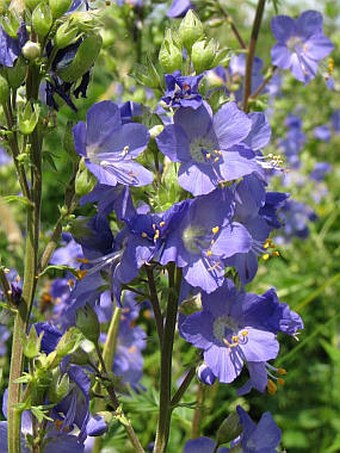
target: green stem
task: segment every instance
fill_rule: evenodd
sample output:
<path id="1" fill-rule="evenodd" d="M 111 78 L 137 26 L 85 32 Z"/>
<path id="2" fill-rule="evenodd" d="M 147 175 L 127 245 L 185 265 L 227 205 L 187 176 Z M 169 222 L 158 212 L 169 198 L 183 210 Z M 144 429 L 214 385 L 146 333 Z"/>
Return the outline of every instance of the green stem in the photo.
<path id="1" fill-rule="evenodd" d="M 143 448 L 134 430 L 130 421 L 123 412 L 113 384 L 105 379 L 103 382 L 107 391 L 112 407 L 116 413 L 118 420 L 120 420 L 133 446 L 136 453 L 145 453 Z M 104 357 L 101 351 L 99 344 L 97 342 L 96 346 L 96 350 L 104 376 L 104 377 L 108 377 L 107 369 Z M 111 358 L 107 355 L 107 364 L 111 365 Z M 118 311 L 117 317 L 120 313 Z M 100 444 L 98 451 L 100 451 Z M 118 324 L 113 322 L 112 324 Z"/>
<path id="2" fill-rule="evenodd" d="M 197 368 L 194 367 L 190 368 L 180 386 L 173 397 L 171 401 L 171 406 L 174 410 L 175 407 L 179 402 L 189 387 L 196 373 L 196 369 Z"/>
<path id="3" fill-rule="evenodd" d="M 161 312 L 159 300 L 157 292 L 157 289 L 154 277 L 153 270 L 151 266 L 146 265 L 145 268 L 148 279 L 149 289 L 149 298 L 153 309 L 160 345 L 162 345 L 163 337 L 163 317 Z"/>
<path id="4" fill-rule="evenodd" d="M 226 12 L 222 5 L 218 2 L 217 5 L 218 6 L 221 13 L 225 18 L 236 38 L 242 49 L 246 49 L 247 47 L 244 40 L 243 39 L 234 22 L 232 17 Z"/>
<path id="5" fill-rule="evenodd" d="M 201 429 L 202 411 L 204 403 L 205 393 L 205 389 L 204 385 L 200 383 L 198 388 L 197 395 L 197 405 L 194 414 L 192 425 L 192 438 L 194 439 L 200 436 Z"/>
<path id="6" fill-rule="evenodd" d="M 32 203 L 32 207 L 28 207 L 26 213 L 26 240 L 22 297 L 15 319 L 13 337 L 8 393 L 8 453 L 20 453 L 21 449 L 20 441 L 21 427 L 21 416 L 17 414 L 17 407 L 20 402 L 21 394 L 21 385 L 14 382 L 21 376 L 24 364 L 24 341 L 27 330 L 35 292 L 39 243 L 41 200 L 42 177 L 41 162 L 41 155 L 42 141 L 39 135 L 38 126 L 30 136 L 31 152 L 31 190 L 28 191 L 26 175 L 19 179 L 23 193 L 27 192 L 27 196 Z M 26 88 L 27 92 L 27 99 L 38 99 L 39 81 L 38 68 L 31 66 L 28 71 Z M 17 141 L 15 140 L 12 145 L 13 156 L 18 153 Z M 19 165 L 20 172 L 24 172 L 24 168 Z"/>
<path id="7" fill-rule="evenodd" d="M 178 307 L 178 296 L 177 287 L 180 280 L 178 277 L 176 286 L 175 266 L 172 262 L 168 267 L 169 283 L 169 292 L 165 325 L 164 327 L 163 340 L 161 347 L 161 359 L 160 382 L 160 397 L 159 418 L 154 449 L 154 453 L 162 453 L 166 451 L 169 435 L 172 410 L 171 403 L 172 364 L 173 347 Z"/>
<path id="8" fill-rule="evenodd" d="M 251 93 L 252 71 L 257 41 L 262 21 L 265 5 L 266 0 L 259 0 L 257 6 L 255 17 L 252 30 L 250 42 L 247 54 L 244 92 L 243 109 L 245 112 L 249 112 L 248 103 Z"/>

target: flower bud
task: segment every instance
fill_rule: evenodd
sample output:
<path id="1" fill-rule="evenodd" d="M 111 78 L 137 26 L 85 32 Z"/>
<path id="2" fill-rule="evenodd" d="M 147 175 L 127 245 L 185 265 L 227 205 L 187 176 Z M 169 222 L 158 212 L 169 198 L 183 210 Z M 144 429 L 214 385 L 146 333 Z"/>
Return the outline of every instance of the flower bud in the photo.
<path id="1" fill-rule="evenodd" d="M 78 28 L 72 25 L 71 21 L 66 21 L 58 28 L 54 39 L 54 44 L 58 49 L 62 49 L 66 47 L 71 44 L 75 43 L 78 38 Z"/>
<path id="2" fill-rule="evenodd" d="M 1 21 L 1 25 L 6 33 L 11 37 L 15 39 L 17 38 L 17 36 L 18 30 L 21 24 L 20 13 L 17 12 L 15 8 L 7 11 L 6 12 L 6 19 L 3 18 Z"/>
<path id="3" fill-rule="evenodd" d="M 9 88 L 7 80 L 1 75 L 0 76 L 0 104 L 3 104 L 7 102 L 9 95 Z"/>
<path id="4" fill-rule="evenodd" d="M 75 192 L 77 196 L 81 197 L 89 193 L 94 187 L 96 183 L 96 178 L 90 173 L 85 164 L 83 158 L 80 162 L 78 171 L 77 172 L 75 180 Z"/>
<path id="5" fill-rule="evenodd" d="M 17 90 L 23 83 L 25 79 L 26 75 L 27 67 L 27 63 L 25 59 L 21 55 L 17 60 L 14 66 L 15 67 L 10 68 L 10 67 L 4 69 L 6 73 L 6 77 L 11 88 L 15 90 Z"/>
<path id="6" fill-rule="evenodd" d="M 35 31 L 41 40 L 46 37 L 50 30 L 53 22 L 53 19 L 51 11 L 48 5 L 41 2 L 34 10 L 32 14 L 32 25 Z"/>
<path id="7" fill-rule="evenodd" d="M 34 105 L 29 102 L 26 105 L 24 110 L 19 110 L 18 119 L 18 125 L 20 132 L 24 135 L 29 135 L 33 132 L 37 125 L 39 118 L 40 109 L 39 106 L 34 107 Z"/>
<path id="8" fill-rule="evenodd" d="M 93 65 L 99 53 L 102 44 L 102 40 L 99 34 L 89 34 L 83 41 L 80 45 L 72 62 L 65 68 L 57 70 L 57 73 L 63 81 L 68 82 L 73 82 L 77 80 L 85 74 Z"/>
<path id="9" fill-rule="evenodd" d="M 39 4 L 43 0 L 25 0 L 25 7 L 27 8 L 31 11 L 33 11 Z"/>
<path id="10" fill-rule="evenodd" d="M 51 404 L 56 404 L 62 400 L 69 392 L 70 388 L 70 384 L 69 377 L 66 373 L 61 375 L 59 368 L 55 368 L 52 372 L 52 381 L 49 387 L 48 392 L 48 398 Z"/>
<path id="11" fill-rule="evenodd" d="M 30 61 L 33 61 L 41 56 L 41 48 L 40 44 L 35 42 L 29 41 L 28 40 L 22 49 L 22 53 L 25 58 Z"/>
<path id="12" fill-rule="evenodd" d="M 216 436 L 216 440 L 218 445 L 220 445 L 229 442 L 234 439 L 238 437 L 242 432 L 242 428 L 238 414 L 232 413 L 224 420 L 218 429 Z"/>
<path id="13" fill-rule="evenodd" d="M 150 138 L 156 138 L 164 129 L 164 125 L 155 125 L 149 130 Z"/>
<path id="14" fill-rule="evenodd" d="M 29 334 L 24 346 L 24 354 L 28 359 L 32 359 L 38 356 L 40 349 L 43 332 L 38 338 L 37 330 L 33 327 L 31 327 Z"/>
<path id="15" fill-rule="evenodd" d="M 178 30 L 179 36 L 183 44 L 190 53 L 191 49 L 194 43 L 198 41 L 203 38 L 204 32 L 203 25 L 196 13 L 190 8 L 181 22 Z"/>
<path id="16" fill-rule="evenodd" d="M 0 0 L 0 14 L 3 14 L 7 12 L 8 11 L 9 3 L 10 5 L 10 0 Z"/>
<path id="17" fill-rule="evenodd" d="M 60 17 L 67 12 L 71 5 L 72 4 L 72 0 L 49 0 L 49 4 L 52 14 L 54 18 L 58 18 Z"/>
<path id="18" fill-rule="evenodd" d="M 78 310 L 76 314 L 76 325 L 77 327 L 87 339 L 96 344 L 98 343 L 100 332 L 100 324 L 96 313 L 88 303 L 86 306 Z"/>
<path id="19" fill-rule="evenodd" d="M 76 351 L 84 339 L 84 337 L 78 329 L 74 327 L 69 328 L 61 338 L 57 346 L 55 351 L 57 356 L 61 358 Z"/>
<path id="20" fill-rule="evenodd" d="M 162 43 L 159 55 L 159 61 L 162 67 L 165 72 L 170 73 L 174 72 L 176 69 L 180 69 L 182 65 L 183 59 L 182 50 L 178 41 L 174 36 L 172 31 L 169 28 L 166 32 L 164 40 Z"/>
<path id="21" fill-rule="evenodd" d="M 206 70 L 211 69 L 214 65 L 215 57 L 218 51 L 218 43 L 214 39 L 208 40 L 210 41 L 205 40 L 199 41 L 194 44 L 192 48 L 192 52 L 191 56 L 195 71 L 199 74 Z"/>

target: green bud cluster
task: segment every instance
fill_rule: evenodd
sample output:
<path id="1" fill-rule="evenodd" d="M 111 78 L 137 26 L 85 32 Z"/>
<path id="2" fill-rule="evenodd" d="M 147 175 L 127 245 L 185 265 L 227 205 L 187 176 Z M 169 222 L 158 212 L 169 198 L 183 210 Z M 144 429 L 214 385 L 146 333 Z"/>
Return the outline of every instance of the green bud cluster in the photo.
<path id="1" fill-rule="evenodd" d="M 183 64 L 183 49 L 184 47 L 190 57 L 194 69 L 197 74 L 201 73 L 218 65 L 227 54 L 226 51 L 220 50 L 218 42 L 214 39 L 210 39 L 205 36 L 202 22 L 194 11 L 191 8 L 181 22 L 177 31 L 168 29 L 166 32 L 159 54 L 159 61 L 164 71 L 170 73 L 182 68 Z"/>

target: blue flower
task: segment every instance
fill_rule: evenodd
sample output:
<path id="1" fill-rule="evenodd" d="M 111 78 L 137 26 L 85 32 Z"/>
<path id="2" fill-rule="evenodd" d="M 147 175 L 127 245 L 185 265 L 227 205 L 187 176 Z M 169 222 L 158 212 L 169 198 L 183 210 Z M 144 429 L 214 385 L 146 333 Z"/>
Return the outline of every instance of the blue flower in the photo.
<path id="1" fill-rule="evenodd" d="M 238 291 L 231 281 L 225 280 L 223 286 L 211 294 L 201 293 L 203 310 L 183 318 L 179 326 L 180 334 L 197 348 L 203 349 L 204 362 L 221 383 L 232 383 L 241 372 L 245 362 L 264 362 L 277 356 L 279 349 L 279 344 L 274 333 L 267 329 L 268 317 L 271 313 L 261 313 L 261 318 L 252 312 L 249 300 L 254 296 Z"/>
<path id="2" fill-rule="evenodd" d="M 223 106 L 214 116 L 209 106 L 205 103 L 195 110 L 191 108 L 181 108 L 174 114 L 174 124 L 167 125 L 163 131 L 156 139 L 160 151 L 172 161 L 182 163 L 179 172 L 179 185 L 194 195 L 207 194 L 215 189 L 219 184 L 236 179 L 248 174 L 255 172 L 263 174 L 262 169 L 256 160 L 254 152 L 243 143 L 252 128 L 252 122 L 245 113 L 238 109 L 235 103 L 229 102 Z"/>
<path id="3" fill-rule="evenodd" d="M 271 49 L 272 63 L 282 69 L 289 69 L 296 79 L 307 84 L 316 76 L 319 61 L 326 57 L 332 51 L 334 46 L 330 40 L 324 35 L 322 30 L 323 20 L 322 16 L 319 12 L 310 10 L 304 12 L 295 20 L 291 17 L 282 15 L 276 16 L 272 19 L 272 31 L 278 43 Z"/>
<path id="4" fill-rule="evenodd" d="M 21 55 L 21 50 L 28 38 L 27 29 L 26 31 L 26 26 L 23 22 L 18 29 L 17 38 L 13 38 L 6 33 L 2 26 L 0 26 L 0 65 L 7 67 L 13 67 L 17 58 Z"/>
<path id="5" fill-rule="evenodd" d="M 251 238 L 245 227 L 239 223 L 232 221 L 234 210 L 234 197 L 232 189 L 217 189 L 210 194 L 196 198 L 192 200 L 187 200 L 180 205 L 176 216 L 170 217 L 170 221 L 164 220 L 163 232 L 164 244 L 161 250 L 159 262 L 164 265 L 171 261 L 175 262 L 177 266 L 183 269 L 183 277 L 191 286 L 200 288 L 210 293 L 223 284 L 224 276 L 224 261 L 236 253 L 247 253 L 251 246 Z"/>
<path id="6" fill-rule="evenodd" d="M 198 90 L 198 86 L 203 77 L 203 74 L 196 76 L 182 76 L 181 71 L 176 71 L 172 74 L 165 74 L 166 90 L 165 94 L 162 98 L 162 101 L 167 105 L 165 106 L 173 108 L 180 107 L 188 107 L 196 109 L 202 105 L 203 99 Z"/>
<path id="7" fill-rule="evenodd" d="M 193 8 L 193 6 L 190 0 L 173 0 L 171 5 L 169 9 L 168 8 L 167 16 L 173 18 L 175 18 L 184 17 L 186 13 L 189 9 Z"/>
<path id="8" fill-rule="evenodd" d="M 85 162 L 88 168 L 97 178 L 99 183 L 111 186 L 115 186 L 119 183 L 125 185 L 141 186 L 151 183 L 153 179 L 152 173 L 135 161 L 136 157 L 146 148 L 149 140 L 149 135 L 148 131 L 144 125 L 135 123 L 122 124 L 119 107 L 111 101 L 104 101 L 94 105 L 88 110 L 86 123 L 80 121 L 73 129 L 74 139 L 76 151 L 85 158 Z"/>

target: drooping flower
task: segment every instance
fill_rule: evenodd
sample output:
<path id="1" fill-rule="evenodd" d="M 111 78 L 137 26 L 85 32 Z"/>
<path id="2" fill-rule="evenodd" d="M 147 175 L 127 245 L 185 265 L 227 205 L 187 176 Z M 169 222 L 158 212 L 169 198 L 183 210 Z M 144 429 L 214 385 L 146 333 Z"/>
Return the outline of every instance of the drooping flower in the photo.
<path id="1" fill-rule="evenodd" d="M 272 63 L 282 69 L 289 69 L 296 79 L 307 84 L 316 76 L 319 61 L 326 57 L 333 49 L 333 45 L 329 38 L 324 35 L 322 30 L 323 22 L 322 15 L 316 11 L 309 10 L 304 12 L 295 20 L 288 16 L 283 15 L 275 16 L 272 20 L 272 31 L 278 43 L 271 49 Z"/>
<path id="2" fill-rule="evenodd" d="M 203 99 L 198 90 L 198 86 L 203 77 L 203 73 L 197 76 L 182 76 L 181 71 L 176 71 L 172 74 L 165 74 L 166 90 L 165 95 L 161 98 L 167 107 L 177 108 L 178 107 L 188 107 L 196 109 L 202 105 Z"/>
<path id="3" fill-rule="evenodd" d="M 239 292 L 231 281 L 225 280 L 222 287 L 211 294 L 201 293 L 203 310 L 190 315 L 182 319 L 179 326 L 180 334 L 188 341 L 198 348 L 203 349 L 204 362 L 220 382 L 227 383 L 233 382 L 241 372 L 246 362 L 265 362 L 276 357 L 279 350 L 279 344 L 274 333 L 267 328 L 268 318 L 272 315 L 271 311 L 262 310 L 259 316 L 253 311 L 251 301 L 255 295 Z"/>
<path id="4" fill-rule="evenodd" d="M 163 131 L 156 139 L 160 151 L 174 162 L 182 162 L 179 171 L 179 185 L 194 195 L 206 194 L 212 191 L 221 183 L 237 179 L 245 175 L 256 172 L 262 175 L 262 169 L 256 161 L 254 152 L 242 142 L 248 135 L 252 127 L 252 122 L 232 101 L 224 105 L 214 116 L 209 105 L 205 103 L 195 110 L 190 108 L 181 108 L 174 114 L 174 124 L 167 125 Z"/>
<path id="5" fill-rule="evenodd" d="M 99 183 L 111 186 L 115 186 L 119 183 L 125 185 L 141 186 L 151 183 L 153 178 L 152 173 L 135 161 L 136 157 L 146 148 L 149 140 L 149 135 L 148 131 L 144 125 L 135 123 L 122 124 L 119 107 L 111 101 L 104 101 L 93 105 L 87 112 L 87 123 L 79 122 L 73 129 L 74 138 L 76 151 L 85 158 L 85 163 L 90 171 L 97 177 Z"/>

